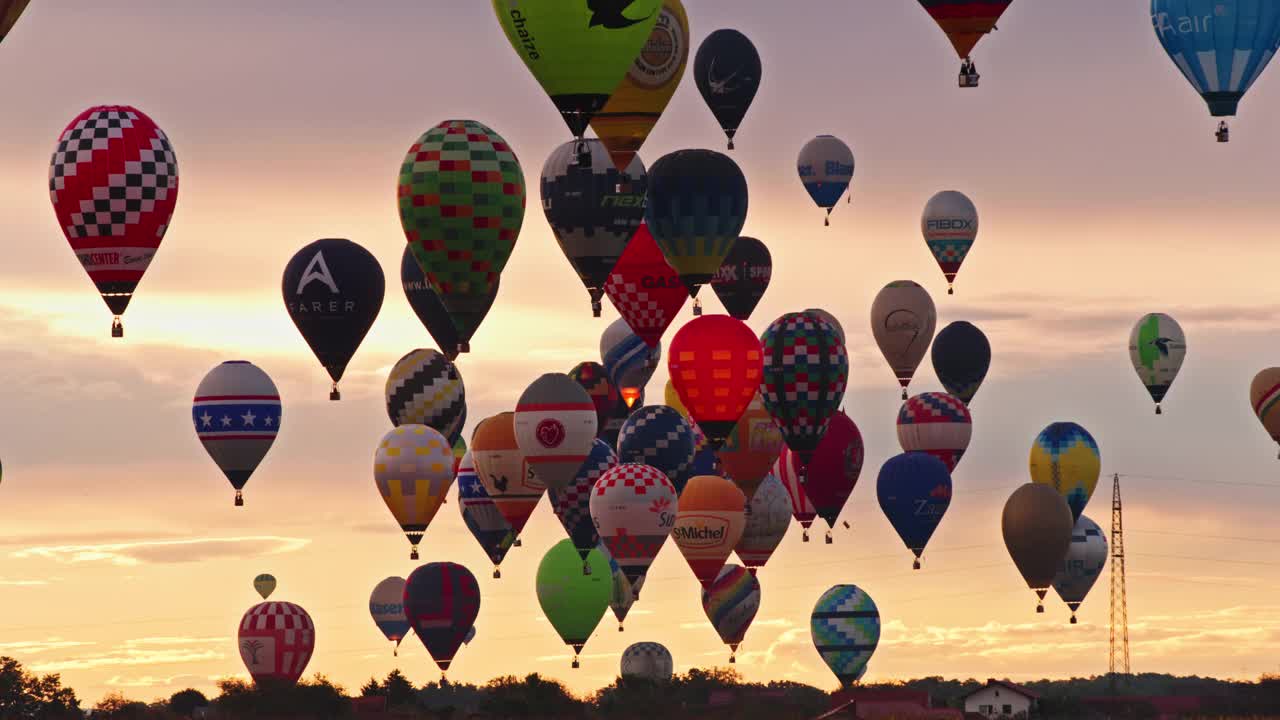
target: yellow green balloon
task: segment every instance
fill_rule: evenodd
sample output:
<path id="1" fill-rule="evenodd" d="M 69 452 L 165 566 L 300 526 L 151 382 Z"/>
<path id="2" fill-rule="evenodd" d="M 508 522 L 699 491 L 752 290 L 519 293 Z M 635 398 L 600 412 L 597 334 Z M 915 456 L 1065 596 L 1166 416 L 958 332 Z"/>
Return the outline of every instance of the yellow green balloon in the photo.
<path id="1" fill-rule="evenodd" d="M 607 557 L 598 549 L 593 549 L 584 562 L 570 539 L 565 539 L 553 546 L 545 555 L 539 565 L 536 578 L 536 592 L 542 611 L 565 643 L 574 649 L 573 668 L 579 667 L 578 655 L 608 609 L 613 589 L 613 577 Z"/>

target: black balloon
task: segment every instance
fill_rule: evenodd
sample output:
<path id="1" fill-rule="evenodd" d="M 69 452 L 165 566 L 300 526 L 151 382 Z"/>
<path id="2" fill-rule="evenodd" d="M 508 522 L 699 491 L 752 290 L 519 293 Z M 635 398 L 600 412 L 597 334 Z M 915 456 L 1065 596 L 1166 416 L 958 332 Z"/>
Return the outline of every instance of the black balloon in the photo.
<path id="1" fill-rule="evenodd" d="M 989 370 L 991 359 L 991 348 L 986 336 L 976 327 L 968 322 L 958 321 L 950 324 L 941 330 L 934 339 L 931 351 L 931 359 L 937 376 L 947 391 L 967 404 L 971 401 Z"/>
<path id="2" fill-rule="evenodd" d="M 732 246 L 730 252 L 711 283 L 713 290 L 731 316 L 742 321 L 748 320 L 768 287 L 771 277 L 772 267 L 771 256 L 766 246 L 755 238 L 740 236 Z"/>
<path id="3" fill-rule="evenodd" d="M 747 37 L 736 30 L 722 29 L 714 32 L 703 41 L 695 57 L 694 70 L 695 80 L 701 94 L 729 139 L 729 149 L 734 149 L 733 139 L 760 86 L 762 66 L 760 57 L 755 47 Z"/>
<path id="4" fill-rule="evenodd" d="M 442 353 L 451 361 L 457 358 L 459 345 L 470 342 L 471 334 L 461 338 L 437 292 L 433 289 L 407 244 L 402 255 L 401 272 L 402 285 L 407 300 L 421 322 L 436 342 Z M 495 286 L 486 306 L 474 324 L 478 327 L 491 308 L 498 292 L 500 281 L 495 281 Z"/>
<path id="5" fill-rule="evenodd" d="M 339 399 L 337 384 L 354 354 L 378 315 L 384 298 L 385 276 L 375 257 L 360 245 L 345 239 L 322 239 L 309 244 L 296 253 L 285 268 L 282 281 L 282 295 L 290 317 L 334 382 L 331 399 Z"/>

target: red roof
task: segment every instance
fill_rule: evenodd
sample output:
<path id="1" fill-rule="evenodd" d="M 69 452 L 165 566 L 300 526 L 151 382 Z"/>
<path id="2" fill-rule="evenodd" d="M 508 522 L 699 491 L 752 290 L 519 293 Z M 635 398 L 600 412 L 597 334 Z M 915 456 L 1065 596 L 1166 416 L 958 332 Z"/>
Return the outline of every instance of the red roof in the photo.
<path id="1" fill-rule="evenodd" d="M 1005 680 L 989 679 L 985 685 L 970 692 L 963 695 L 961 699 L 965 699 L 985 689 L 995 686 L 1002 687 L 1032 700 L 1037 700 L 1041 697 L 1036 693 L 1026 688 Z"/>

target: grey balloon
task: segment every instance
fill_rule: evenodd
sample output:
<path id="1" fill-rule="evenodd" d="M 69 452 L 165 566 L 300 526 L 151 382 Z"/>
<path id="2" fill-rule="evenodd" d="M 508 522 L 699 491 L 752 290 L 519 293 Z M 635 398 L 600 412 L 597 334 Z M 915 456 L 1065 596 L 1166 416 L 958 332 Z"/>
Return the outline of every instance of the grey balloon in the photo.
<path id="1" fill-rule="evenodd" d="M 1037 609 L 1038 614 L 1044 612 L 1043 599 L 1062 564 L 1070 547 L 1074 522 L 1071 510 L 1061 495 L 1051 486 L 1033 483 L 1028 483 L 1015 490 L 1006 503 L 1002 515 L 1002 532 L 1006 546 L 1015 564 L 1030 588 L 1035 591 L 1040 600 Z"/>

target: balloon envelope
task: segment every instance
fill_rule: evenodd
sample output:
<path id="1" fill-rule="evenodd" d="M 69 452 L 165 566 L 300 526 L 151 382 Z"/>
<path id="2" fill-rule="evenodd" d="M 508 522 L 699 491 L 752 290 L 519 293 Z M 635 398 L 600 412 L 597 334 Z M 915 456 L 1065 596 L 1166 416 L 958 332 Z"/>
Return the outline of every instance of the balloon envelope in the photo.
<path id="1" fill-rule="evenodd" d="M 599 550 L 591 549 L 585 563 L 569 539 L 556 543 L 543 557 L 538 567 L 536 577 L 536 594 L 541 610 L 564 642 L 575 649 L 575 667 L 577 656 L 599 623 L 609 606 L 612 583 L 608 560 Z M 584 572 L 588 566 L 591 572 Z"/>
<path id="2" fill-rule="evenodd" d="M 734 242 L 729 253 L 711 281 L 712 288 L 731 317 L 744 321 L 748 320 L 768 287 L 772 272 L 772 259 L 767 247 L 760 241 L 752 237 L 740 236 Z"/>
<path id="3" fill-rule="evenodd" d="M 30 0 L 0 0 L 0 41 L 1 43 L 17 21 L 19 17 L 26 8 Z"/>
<path id="4" fill-rule="evenodd" d="M 1280 44 L 1280 6 L 1273 2 L 1258 2 L 1245 0 L 1152 0 L 1150 8 L 1153 27 L 1162 46 L 1196 91 L 1205 101 L 1213 117 L 1235 116 L 1239 102 L 1266 68 Z"/>
<path id="5" fill-rule="evenodd" d="M 590 452 L 598 430 L 594 403 L 581 385 L 564 373 L 547 373 L 535 380 L 519 398 L 514 418 L 516 441 L 524 456 L 526 465 L 542 484 L 550 488 L 563 489 L 571 483 Z"/>
<path id="6" fill-rule="evenodd" d="M 432 428 L 421 425 L 402 425 L 385 434 L 374 456 L 374 479 L 379 492 L 391 513 L 411 543 L 411 559 L 416 559 L 418 545 L 425 531 L 443 503 L 455 476 L 452 449 L 445 437 Z"/>
<path id="7" fill-rule="evenodd" d="M 618 456 L 620 462 L 647 465 L 664 471 L 675 487 L 678 494 L 683 492 L 685 485 L 692 476 L 691 470 L 695 454 L 695 441 L 691 425 L 675 410 L 665 405 L 654 405 L 641 408 L 632 414 L 624 424 L 618 439 Z"/>
<path id="8" fill-rule="evenodd" d="M 936 310 L 932 299 L 924 288 L 912 281 L 894 281 L 885 286 L 876 296 L 871 309 L 871 325 L 876 342 L 903 389 L 903 399 L 906 399 L 906 389 L 932 341 L 936 324 Z"/>
<path id="9" fill-rule="evenodd" d="M 702 602 L 704 611 L 722 640 L 735 653 L 758 612 L 760 601 L 760 583 L 754 575 L 741 566 L 734 564 L 727 564 L 722 568 L 713 582 L 702 589 Z"/>
<path id="10" fill-rule="evenodd" d="M 788 495 L 791 504 L 793 517 L 800 523 L 805 532 L 804 538 L 807 543 L 808 538 L 807 531 L 817 516 L 817 511 L 808 497 L 805 483 L 801 473 L 802 467 L 797 456 L 788 450 L 784 448 L 774 468 L 774 472 L 782 483 Z"/>
<path id="11" fill-rule="evenodd" d="M 256 366 L 246 361 L 227 361 L 213 368 L 202 380 L 196 391 L 193 406 L 193 420 L 198 437 L 206 450 L 236 491 L 236 504 L 241 505 L 241 491 L 274 442 L 281 420 L 281 403 L 276 387 L 268 375 Z"/>
<path id="12" fill-rule="evenodd" d="M 818 600 L 811 614 L 811 634 L 813 642 L 822 659 L 846 688 L 862 676 L 870 659 L 877 648 L 881 630 L 880 616 L 876 605 L 867 593 L 854 585 L 837 585 L 826 591 Z"/>
<path id="13" fill-rule="evenodd" d="M 761 388 L 764 405 L 778 427 L 787 446 L 798 455 L 802 465 L 809 462 L 821 441 L 831 417 L 836 413 L 843 400 L 848 378 L 848 358 L 844 344 L 832 327 L 815 315 L 803 312 L 784 315 L 773 322 L 763 334 L 764 370 Z"/>
<path id="14" fill-rule="evenodd" d="M 995 29 L 997 22 L 1012 0 L 920 0 L 921 4 L 947 35 L 959 57 L 967 58 L 978 41 L 986 34 Z"/>
<path id="15" fill-rule="evenodd" d="M 698 49 L 694 64 L 694 76 L 699 91 L 729 140 L 729 149 L 733 149 L 737 132 L 760 86 L 762 75 L 762 65 L 760 56 L 752 42 L 738 30 L 720 28 L 706 37 Z"/>
<path id="16" fill-rule="evenodd" d="M 856 424 L 842 411 L 837 411 L 831 418 L 826 432 L 805 469 L 803 484 L 805 495 L 817 514 L 825 520 L 830 528 L 834 528 L 841 512 L 857 483 L 864 463 L 865 451 L 862 437 Z M 794 463 L 794 454 L 789 448 L 783 451 L 783 463 Z"/>
<path id="17" fill-rule="evenodd" d="M 945 464 L 934 456 L 918 452 L 901 454 L 889 459 L 882 467 L 877 480 L 877 496 L 882 510 L 906 546 L 917 557 L 916 568 L 927 543 L 941 521 L 950 503 L 952 494 L 952 481 Z"/>
<path id="18" fill-rule="evenodd" d="M 1134 327 L 1129 337 L 1129 353 L 1134 368 L 1159 410 L 1160 405 L 1181 368 L 1187 350 L 1186 339 L 1181 328 L 1173 318 L 1165 314 L 1153 313 L 1142 317 Z"/>
<path id="19" fill-rule="evenodd" d="M 713 449 L 721 447 L 748 407 L 760 387 L 763 363 L 761 343 L 743 322 L 724 315 L 706 315 L 694 319 L 683 326 L 673 339 L 669 351 L 668 368 L 671 381 L 690 416 L 706 435 Z"/>
<path id="20" fill-rule="evenodd" d="M 723 475 L 734 482 L 750 500 L 772 468 L 784 446 L 782 434 L 764 406 L 761 394 L 757 391 L 751 402 L 720 449 L 717 453 Z"/>
<path id="21" fill-rule="evenodd" d="M 474 328 L 464 336 L 459 333 L 442 301 L 413 255 L 411 246 L 406 244 L 402 255 L 401 270 L 402 285 L 407 300 L 414 312 L 446 357 L 451 360 L 455 359 L 460 345 L 468 342 L 474 332 Z M 500 283 L 496 280 L 483 306 L 478 311 L 478 320 L 483 320 L 496 299 Z"/>
<path id="22" fill-rule="evenodd" d="M 253 583 L 254 588 L 265 601 L 273 593 L 276 588 L 277 584 L 276 578 L 270 574 L 263 573 L 255 577 Z"/>
<path id="23" fill-rule="evenodd" d="M 1251 382 L 1250 393 L 1251 404 L 1257 417 L 1273 440 L 1280 444 L 1280 412 L 1277 412 L 1277 402 L 1280 398 L 1280 368 L 1268 368 L 1259 372 Z"/>
<path id="24" fill-rule="evenodd" d="M 415 569 L 407 579 L 403 598 L 405 614 L 413 630 L 442 671 L 447 671 L 468 634 L 473 628 L 480 606 L 480 595 L 477 580 L 467 568 L 451 562 L 427 563 Z"/>
<path id="25" fill-rule="evenodd" d="M 696 577 L 705 589 L 714 580 L 741 538 L 745 524 L 746 496 L 732 481 L 716 476 L 706 475 L 692 478 L 680 496 L 680 506 L 671 535 Z"/>
<path id="26" fill-rule="evenodd" d="M 1049 486 L 1064 497 L 1071 509 L 1074 519 L 1078 518 L 1095 490 L 1100 472 L 1100 455 L 1097 443 L 1087 430 L 1073 422 L 1056 422 L 1045 428 L 1033 442 L 1030 455 L 1030 473 L 1033 482 Z"/>
<path id="27" fill-rule="evenodd" d="M 570 370 L 568 376 L 580 384 L 590 397 L 596 410 L 598 430 L 597 437 L 602 437 L 607 431 L 606 427 L 616 410 L 616 406 L 620 401 L 620 396 L 602 364 L 588 361 L 580 363 Z"/>
<path id="28" fill-rule="evenodd" d="M 1076 522 L 1073 530 L 1071 543 L 1066 556 L 1051 584 L 1059 596 L 1068 606 L 1072 612 L 1072 623 L 1076 623 L 1076 611 L 1100 576 L 1105 567 L 1108 555 L 1107 540 L 1101 528 L 1086 516 L 1082 515 Z"/>
<path id="29" fill-rule="evenodd" d="M 461 435 L 466 415 L 465 386 L 456 366 L 444 354 L 433 349 L 416 349 L 399 359 L 393 367 L 384 385 L 384 393 L 388 415 L 393 425 L 416 424 L 432 427 L 452 441 Z"/>
<path id="30" fill-rule="evenodd" d="M 478 476 L 498 510 L 510 525 L 514 534 L 518 537 L 547 487 L 532 471 L 523 452 L 517 442 L 515 430 L 515 412 L 505 412 L 483 420 L 473 431 L 471 450 Z"/>
<path id="31" fill-rule="evenodd" d="M 899 442 L 904 452 L 925 452 L 943 461 L 949 472 L 953 472 L 968 446 L 972 435 L 972 420 L 969 410 L 957 397 L 944 393 L 930 392 L 917 395 L 904 402 L 900 409 L 897 420 L 897 433 Z"/>
<path id="32" fill-rule="evenodd" d="M 797 162 L 798 173 L 806 190 L 818 207 L 825 209 L 828 216 L 847 190 L 852 180 L 855 168 L 855 161 L 852 151 L 842 140 L 830 135 L 819 135 L 811 140 L 801 149 Z"/>
<path id="33" fill-rule="evenodd" d="M 720 268 L 742 230 L 748 209 L 748 188 L 746 180 L 738 165 L 728 156 L 709 150 L 694 149 L 677 151 L 661 157 L 651 168 L 645 218 L 647 225 L 668 264 L 675 269 L 691 296 L 696 296 L 701 285 L 709 283 Z"/>
<path id="34" fill-rule="evenodd" d="M 406 582 L 403 578 L 392 576 L 381 581 L 374 587 L 369 600 L 369 610 L 375 624 L 388 641 L 395 643 L 397 647 L 409 631 L 410 627 L 404 609 L 404 591 Z"/>
<path id="35" fill-rule="evenodd" d="M 986 336 L 976 327 L 967 322 L 958 321 L 945 326 L 937 335 L 932 344 L 931 359 L 936 375 L 948 393 L 969 405 L 990 368 L 991 358 L 991 348 Z"/>
<path id="36" fill-rule="evenodd" d="M 465 525 L 495 568 L 495 573 L 515 540 L 515 534 L 507 520 L 499 511 L 480 480 L 471 454 L 467 453 L 460 464 L 457 474 L 459 509 Z"/>
<path id="37" fill-rule="evenodd" d="M 627 247 L 606 283 L 605 290 L 608 297 L 632 331 L 651 347 L 657 347 L 661 338 L 689 297 L 688 291 L 681 281 L 679 275 L 667 262 L 646 225 L 642 225 Z"/>
<path id="38" fill-rule="evenodd" d="M 1006 546 L 1016 566 L 1029 586 L 1042 600 L 1062 564 L 1070 546 L 1074 523 L 1071 511 L 1064 500 L 1051 486 L 1032 483 L 1028 483 L 1015 490 L 1005 504 L 1002 515 L 1002 532 Z M 1044 612 L 1042 604 L 1037 612 Z"/>
<path id="39" fill-rule="evenodd" d="M 785 536 L 792 518 L 792 505 L 786 489 L 775 474 L 770 473 L 750 500 L 743 533 L 735 549 L 739 559 L 753 573 L 765 565 Z"/>
<path id="40" fill-rule="evenodd" d="M 548 488 L 552 508 L 582 560 L 586 561 L 588 556 L 601 542 L 590 512 L 590 498 L 596 483 L 603 474 L 618 464 L 618 458 L 610 446 L 596 438 L 590 452 L 571 483 L 562 489 Z"/>
<path id="41" fill-rule="evenodd" d="M 978 213 L 972 201 L 962 193 L 950 190 L 937 193 L 927 203 L 921 219 L 921 227 L 926 243 L 948 282 L 949 292 L 962 264 L 973 246 L 978 230 Z"/>
<path id="42" fill-rule="evenodd" d="M 622 653 L 620 664 L 620 676 L 625 679 L 638 678 L 659 683 L 669 682 L 674 672 L 673 658 L 665 646 L 654 642 L 639 642 L 628 646 Z"/>
<path id="43" fill-rule="evenodd" d="M 302 675 L 314 651 L 315 639 L 315 627 L 309 614 L 300 606 L 286 602 L 264 602 L 251 607 L 240 620 L 237 638 L 241 657 L 256 684 L 272 683 L 295 684 Z"/>
<path id="44" fill-rule="evenodd" d="M 609 553 L 633 584 L 645 574 L 671 532 L 679 508 L 677 492 L 664 472 L 646 465 L 622 464 L 609 469 L 598 480 L 589 502 L 590 511 L 601 538 Z"/>
<path id="45" fill-rule="evenodd" d="M 628 407 L 633 407 L 662 359 L 661 341 L 650 345 L 632 331 L 625 318 L 620 318 L 609 325 L 602 334 L 600 342 L 601 361 L 609 377 Z"/>

